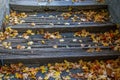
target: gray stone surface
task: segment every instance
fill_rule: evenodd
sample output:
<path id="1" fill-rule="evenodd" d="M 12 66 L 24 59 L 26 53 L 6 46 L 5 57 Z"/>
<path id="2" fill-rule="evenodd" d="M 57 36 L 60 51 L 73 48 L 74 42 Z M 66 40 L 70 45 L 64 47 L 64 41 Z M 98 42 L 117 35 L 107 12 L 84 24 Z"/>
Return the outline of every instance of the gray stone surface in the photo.
<path id="1" fill-rule="evenodd" d="M 120 0 L 106 0 L 107 5 L 108 3 L 109 9 L 111 16 L 113 22 L 116 23 L 120 24 Z"/>
<path id="2" fill-rule="evenodd" d="M 0 28 L 1 30 L 1 26 L 4 18 L 4 15 L 9 14 L 9 4 L 8 6 L 9 0 L 0 0 Z"/>

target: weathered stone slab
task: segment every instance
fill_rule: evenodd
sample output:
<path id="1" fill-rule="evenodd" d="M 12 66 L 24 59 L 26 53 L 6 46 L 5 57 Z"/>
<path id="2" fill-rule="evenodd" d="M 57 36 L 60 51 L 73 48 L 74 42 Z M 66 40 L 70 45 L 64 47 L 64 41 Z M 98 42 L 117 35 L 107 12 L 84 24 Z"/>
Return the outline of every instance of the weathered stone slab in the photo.
<path id="1" fill-rule="evenodd" d="M 112 21 L 115 23 L 120 24 L 120 0 L 106 0 L 106 2 L 108 5 L 111 16 Z"/>
<path id="2" fill-rule="evenodd" d="M 5 15 L 9 14 L 9 0 L 0 0 L 0 28 L 1 30 L 2 23 Z"/>

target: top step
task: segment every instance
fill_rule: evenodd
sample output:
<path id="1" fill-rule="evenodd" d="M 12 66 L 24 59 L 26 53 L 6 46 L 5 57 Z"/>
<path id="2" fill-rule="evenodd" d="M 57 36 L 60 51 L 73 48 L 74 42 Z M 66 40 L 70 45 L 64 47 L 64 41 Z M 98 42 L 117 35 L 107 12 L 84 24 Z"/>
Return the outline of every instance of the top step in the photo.
<path id="1" fill-rule="evenodd" d="M 104 0 L 11 0 L 10 2 L 10 6 L 13 10 L 24 11 L 45 11 L 47 8 L 47 10 L 58 11 L 67 11 L 73 9 L 81 9 L 79 10 L 84 9 L 94 9 L 103 8 L 107 8 L 107 5 L 106 5 Z"/>

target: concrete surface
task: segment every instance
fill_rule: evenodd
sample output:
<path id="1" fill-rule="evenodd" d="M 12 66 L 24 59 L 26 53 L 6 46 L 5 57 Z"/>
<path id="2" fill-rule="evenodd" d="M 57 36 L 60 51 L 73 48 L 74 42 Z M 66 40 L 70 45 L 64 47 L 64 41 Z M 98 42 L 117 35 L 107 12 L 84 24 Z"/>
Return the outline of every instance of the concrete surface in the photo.
<path id="1" fill-rule="evenodd" d="M 111 15 L 112 21 L 115 23 L 120 24 L 120 0 L 106 0 L 107 5 L 108 3 L 110 13 Z"/>
<path id="2" fill-rule="evenodd" d="M 4 15 L 9 14 L 9 4 L 8 6 L 9 0 L 0 0 L 0 28 L 1 30 L 1 26 L 4 18 Z"/>

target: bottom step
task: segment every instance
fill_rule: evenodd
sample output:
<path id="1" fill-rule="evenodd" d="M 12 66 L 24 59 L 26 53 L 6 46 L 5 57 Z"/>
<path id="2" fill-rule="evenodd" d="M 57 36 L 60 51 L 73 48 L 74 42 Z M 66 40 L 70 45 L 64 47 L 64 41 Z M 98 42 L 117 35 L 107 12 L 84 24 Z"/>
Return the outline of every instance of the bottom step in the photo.
<path id="1" fill-rule="evenodd" d="M 41 64 L 41 60 L 37 60 L 38 62 L 38 64 L 35 64 L 36 60 L 31 60 L 31 59 L 27 61 L 27 64 L 19 62 L 15 64 L 13 62 L 17 60 L 14 60 L 11 64 L 8 62 L 6 62 L 11 60 L 4 61 L 6 65 L 1 66 L 0 69 L 0 76 L 2 80 L 10 79 L 11 80 L 89 80 L 87 79 L 94 80 L 109 80 L 107 79 L 114 80 L 120 80 L 120 58 L 115 58 L 110 59 L 110 57 L 106 59 L 108 60 L 96 60 L 90 61 L 92 60 L 87 61 L 83 60 L 81 58 L 71 59 L 70 57 L 68 62 L 67 60 L 68 58 L 65 59 L 61 58 L 63 59 L 56 58 L 56 60 L 52 59 L 46 59 L 49 61 L 44 60 L 44 64 Z M 91 58 L 92 59 L 95 57 Z M 27 60 L 22 60 L 25 61 Z M 52 64 L 51 62 L 52 60 Z M 29 63 L 30 62 L 32 63 Z"/>

